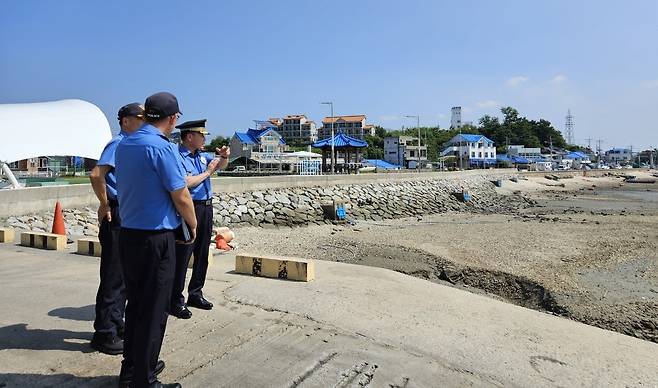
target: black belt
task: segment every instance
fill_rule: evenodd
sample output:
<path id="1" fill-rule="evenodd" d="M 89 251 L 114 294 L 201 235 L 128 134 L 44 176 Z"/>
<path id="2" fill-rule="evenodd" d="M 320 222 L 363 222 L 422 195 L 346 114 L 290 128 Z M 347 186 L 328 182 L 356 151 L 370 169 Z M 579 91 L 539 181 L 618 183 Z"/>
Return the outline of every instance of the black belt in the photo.
<path id="1" fill-rule="evenodd" d="M 193 200 L 193 203 L 196 205 L 205 205 L 207 206 L 212 205 L 212 199 L 209 199 L 205 200 Z"/>

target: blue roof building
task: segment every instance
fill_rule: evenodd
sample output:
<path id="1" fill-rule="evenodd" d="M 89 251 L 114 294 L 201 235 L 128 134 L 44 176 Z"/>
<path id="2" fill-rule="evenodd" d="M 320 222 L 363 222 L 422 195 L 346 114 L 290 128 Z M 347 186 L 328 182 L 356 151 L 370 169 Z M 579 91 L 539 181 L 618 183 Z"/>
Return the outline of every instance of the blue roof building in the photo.
<path id="1" fill-rule="evenodd" d="M 241 158 L 245 158 L 245 164 L 249 159 L 256 163 L 261 163 L 274 164 L 279 158 L 277 157 L 285 152 L 288 148 L 285 141 L 281 135 L 277 132 L 275 127 L 261 124 L 268 122 L 262 121 L 256 121 L 257 129 L 249 129 L 245 132 L 235 132 L 230 141 L 231 157 L 231 162 Z"/>
<path id="2" fill-rule="evenodd" d="M 453 156 L 457 158 L 457 166 L 461 168 L 470 167 L 480 167 L 493 166 L 497 163 L 496 154 L 496 148 L 493 141 L 482 135 L 472 134 L 460 134 L 455 136 L 446 144 L 446 148 L 442 151 L 441 156 Z"/>

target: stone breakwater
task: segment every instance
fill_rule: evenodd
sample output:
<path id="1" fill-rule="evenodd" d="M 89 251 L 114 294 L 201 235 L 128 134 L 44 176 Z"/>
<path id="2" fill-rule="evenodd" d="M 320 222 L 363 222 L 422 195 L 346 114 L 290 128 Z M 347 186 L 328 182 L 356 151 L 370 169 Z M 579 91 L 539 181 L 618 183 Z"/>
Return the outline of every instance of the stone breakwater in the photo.
<path id="1" fill-rule="evenodd" d="M 237 193 L 217 193 L 214 198 L 214 225 L 234 227 L 248 226 L 271 227 L 332 223 L 324 215 L 322 206 L 335 200 L 344 202 L 348 220 L 375 220 L 392 219 L 451 211 L 509 213 L 519 208 L 529 206 L 533 201 L 520 196 L 507 196 L 496 193 L 493 183 L 485 176 L 474 176 L 460 180 L 428 180 L 346 185 L 321 187 L 275 189 Z M 64 215 L 68 234 L 76 236 L 83 235 L 94 236 L 99 232 L 95 209 L 85 208 L 81 209 L 64 209 Z M 1 220 L 0 224 L 24 230 L 49 231 L 52 224 L 52 213 L 17 217 L 11 217 Z M 452 193 L 467 190 L 472 197 L 469 203 L 460 202 Z"/>

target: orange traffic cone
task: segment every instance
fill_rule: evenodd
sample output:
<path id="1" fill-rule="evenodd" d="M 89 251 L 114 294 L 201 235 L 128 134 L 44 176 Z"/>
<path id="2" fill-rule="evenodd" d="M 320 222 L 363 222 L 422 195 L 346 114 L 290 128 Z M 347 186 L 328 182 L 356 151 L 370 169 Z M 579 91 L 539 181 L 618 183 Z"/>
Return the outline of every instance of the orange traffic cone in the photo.
<path id="1" fill-rule="evenodd" d="M 58 200 L 56 203 L 53 221 L 52 232 L 54 234 L 62 235 L 66 235 L 66 231 L 63 216 L 62 209 L 60 204 Z"/>
<path id="2" fill-rule="evenodd" d="M 224 239 L 221 234 L 217 234 L 216 239 L 215 237 L 216 249 L 225 251 L 229 251 L 232 249 L 227 243 Z"/>

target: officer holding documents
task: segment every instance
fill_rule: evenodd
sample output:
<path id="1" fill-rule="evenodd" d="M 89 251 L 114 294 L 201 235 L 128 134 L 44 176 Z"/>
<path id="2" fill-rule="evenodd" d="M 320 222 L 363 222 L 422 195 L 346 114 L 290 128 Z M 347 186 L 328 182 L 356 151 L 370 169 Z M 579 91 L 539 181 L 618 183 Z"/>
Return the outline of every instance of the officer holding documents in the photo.
<path id="1" fill-rule="evenodd" d="M 116 168 L 117 190 L 121 220 L 120 249 L 127 295 L 123 360 L 119 377 L 119 387 L 128 386 L 132 388 L 153 387 L 180 387 L 180 384 L 161 384 L 155 376 L 164 368 L 164 363 L 158 359 L 165 333 L 176 261 L 175 251 L 176 233 L 182 222 L 188 224 L 192 242 L 195 236 L 197 223 L 191 198 L 178 154 L 168 139 L 175 126 L 180 113 L 177 98 L 170 93 L 162 92 L 148 97 L 145 102 L 145 124 L 134 133 L 120 142 L 116 151 Z"/>
<path id="2" fill-rule="evenodd" d="M 181 158 L 182 166 L 186 175 L 186 183 L 193 200 L 197 223 L 197 234 L 195 242 L 191 245 L 177 244 L 176 249 L 176 271 L 172 293 L 170 313 L 180 319 L 188 319 L 193 315 L 187 306 L 206 310 L 212 309 L 213 304 L 205 299 L 202 291 L 205 281 L 208 265 L 209 246 L 212 237 L 213 211 L 212 201 L 213 195 L 210 178 L 216 170 L 227 168 L 230 151 L 226 146 L 215 150 L 216 155 L 207 154 L 203 152 L 206 136 L 210 133 L 206 130 L 206 119 L 185 122 L 177 127 L 180 131 L 181 143 L 178 148 Z M 187 305 L 183 294 L 187 269 L 192 253 L 194 257 L 192 274 L 188 287 Z"/>

